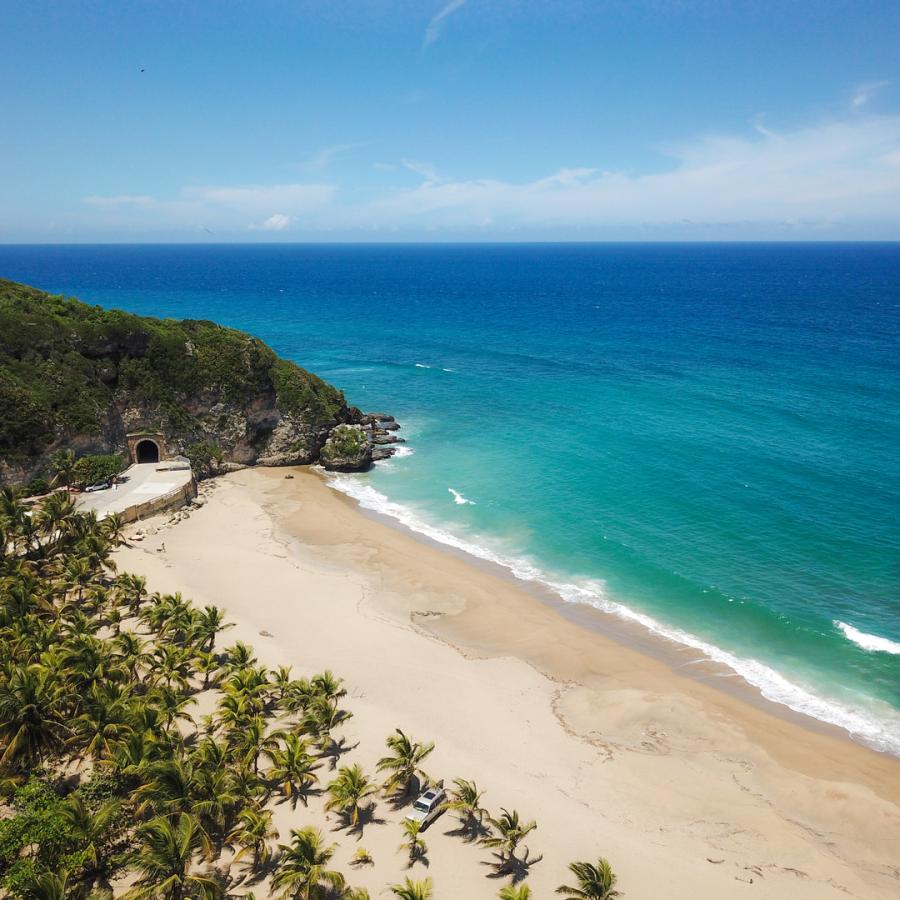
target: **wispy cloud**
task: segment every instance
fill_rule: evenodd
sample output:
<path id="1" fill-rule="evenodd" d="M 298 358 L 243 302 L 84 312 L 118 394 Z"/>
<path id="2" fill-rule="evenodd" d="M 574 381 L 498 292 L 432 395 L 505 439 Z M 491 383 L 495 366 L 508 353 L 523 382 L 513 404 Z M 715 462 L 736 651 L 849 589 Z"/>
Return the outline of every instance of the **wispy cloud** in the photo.
<path id="1" fill-rule="evenodd" d="M 372 141 L 363 141 L 331 145 L 320 148 L 313 156 L 301 164 L 303 168 L 313 171 L 322 171 L 328 168 L 336 157 L 353 151 L 371 145 Z"/>
<path id="2" fill-rule="evenodd" d="M 700 136 L 664 148 L 669 164 L 656 171 L 639 174 L 596 166 L 560 167 L 528 180 L 479 177 L 456 179 L 442 178 L 436 165 L 404 157 L 402 166 L 420 178 L 412 185 L 399 168 L 374 192 L 362 182 L 344 187 L 321 183 L 186 187 L 169 200 L 136 193 L 84 198 L 92 221 L 122 233 L 128 229 L 196 228 L 199 222 L 223 235 L 246 236 L 248 229 L 271 236 L 325 233 L 430 235 L 489 234 L 494 237 L 536 235 L 544 239 L 577 233 L 589 236 L 642 232 L 672 237 L 705 227 L 704 235 L 772 237 L 780 233 L 853 235 L 855 226 L 868 228 L 868 237 L 900 238 L 900 115 L 872 115 L 863 110 L 791 130 L 748 129 L 742 134 Z"/>
<path id="3" fill-rule="evenodd" d="M 282 231 L 291 225 L 294 220 L 293 217 L 278 213 L 275 213 L 260 224 L 252 224 L 249 226 L 251 230 L 277 231 Z"/>
<path id="4" fill-rule="evenodd" d="M 424 179 L 426 183 L 433 183 L 442 181 L 434 165 L 429 162 L 418 161 L 404 157 L 401 161 L 402 166 L 408 170 L 418 175 Z"/>
<path id="5" fill-rule="evenodd" d="M 441 34 L 446 21 L 453 13 L 457 11 L 466 4 L 467 0 L 449 0 L 438 12 L 434 14 L 427 25 L 423 39 L 423 50 L 437 41 Z"/>
<path id="6" fill-rule="evenodd" d="M 886 80 L 881 80 L 862 84 L 857 87 L 851 102 L 852 108 L 858 109 L 866 105 L 878 91 L 888 86 L 890 82 Z"/>

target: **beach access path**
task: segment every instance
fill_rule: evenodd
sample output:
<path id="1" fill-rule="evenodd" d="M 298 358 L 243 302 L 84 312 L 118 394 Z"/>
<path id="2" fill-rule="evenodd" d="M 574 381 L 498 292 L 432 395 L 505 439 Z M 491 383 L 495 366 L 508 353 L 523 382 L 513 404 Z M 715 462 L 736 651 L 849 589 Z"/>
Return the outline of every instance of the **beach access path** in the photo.
<path id="1" fill-rule="evenodd" d="M 100 519 L 112 513 L 122 514 L 133 507 L 164 498 L 168 494 L 184 489 L 192 480 L 192 471 L 189 465 L 182 463 L 161 463 L 133 464 L 119 476 L 123 482 L 107 489 L 91 492 L 83 492 L 77 496 L 76 502 L 79 510 L 85 512 L 93 510 Z"/>

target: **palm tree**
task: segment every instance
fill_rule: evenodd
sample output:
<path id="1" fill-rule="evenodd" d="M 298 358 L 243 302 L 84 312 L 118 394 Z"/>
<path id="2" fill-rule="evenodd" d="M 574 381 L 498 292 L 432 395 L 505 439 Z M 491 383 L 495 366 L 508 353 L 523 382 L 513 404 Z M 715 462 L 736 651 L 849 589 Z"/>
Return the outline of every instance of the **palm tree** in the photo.
<path id="1" fill-rule="evenodd" d="M 556 889 L 556 893 L 562 896 L 582 900 L 605 900 L 620 894 L 614 889 L 617 879 L 609 862 L 601 856 L 596 864 L 587 862 L 573 862 L 568 867 L 575 876 L 578 882 L 578 887 L 563 885 Z"/>
<path id="2" fill-rule="evenodd" d="M 426 878 L 420 881 L 413 881 L 407 876 L 403 884 L 393 884 L 390 889 L 393 895 L 401 900 L 432 900 L 433 894 L 432 878 Z"/>
<path id="3" fill-rule="evenodd" d="M 233 623 L 224 623 L 224 611 L 212 605 L 207 605 L 199 615 L 198 620 L 198 633 L 201 639 L 201 649 L 211 653 L 214 649 L 216 637 L 222 631 L 233 626 Z"/>
<path id="4" fill-rule="evenodd" d="M 75 468 L 76 460 L 74 451 L 70 449 L 56 451 L 51 457 L 50 462 L 51 469 L 54 474 L 52 480 L 54 484 L 62 484 L 68 489 L 70 485 Z"/>
<path id="5" fill-rule="evenodd" d="M 350 826 L 354 827 L 359 824 L 362 801 L 376 792 L 377 788 L 368 778 L 357 763 L 350 767 L 341 767 L 336 778 L 329 783 L 327 787 L 329 798 L 325 805 L 326 811 L 337 810 L 347 819 Z"/>
<path id="6" fill-rule="evenodd" d="M 269 810 L 248 806 L 243 809 L 238 817 L 238 823 L 228 836 L 228 842 L 238 844 L 241 849 L 234 855 L 234 863 L 248 853 L 252 853 L 251 869 L 255 870 L 268 862 L 272 854 L 268 841 L 277 839 L 279 835 L 278 831 L 272 824 L 272 814 Z"/>
<path id="7" fill-rule="evenodd" d="M 271 752 L 277 749 L 279 745 L 279 735 L 276 731 L 267 735 L 265 720 L 260 716 L 255 716 L 245 723 L 236 737 L 235 746 L 237 750 L 243 754 L 246 761 L 252 766 L 254 773 L 258 773 L 259 757 L 262 752 Z"/>
<path id="8" fill-rule="evenodd" d="M 61 812 L 67 821 L 73 835 L 81 848 L 81 853 L 87 873 L 91 876 L 110 873 L 111 838 L 122 809 L 121 802 L 115 797 L 101 803 L 95 811 L 91 810 L 77 794 L 73 793 L 67 797 Z"/>
<path id="9" fill-rule="evenodd" d="M 499 852 L 500 870 L 506 869 L 515 858 L 515 854 L 519 844 L 524 837 L 537 827 L 535 820 L 524 824 L 520 819 L 518 811 L 514 810 L 510 812 L 502 807 L 501 814 L 498 818 L 488 817 L 488 823 L 498 832 L 481 839 L 481 843 L 487 847 L 497 848 Z"/>
<path id="10" fill-rule="evenodd" d="M 347 888 L 340 896 L 340 900 L 370 900 L 370 895 L 367 889 L 363 888 Z"/>
<path id="11" fill-rule="evenodd" d="M 70 894 L 69 871 L 63 871 L 59 873 L 35 873 L 29 877 L 27 883 L 23 885 L 24 891 L 22 895 L 37 900 L 65 900 Z"/>
<path id="12" fill-rule="evenodd" d="M 315 772 L 318 765 L 308 751 L 310 746 L 307 741 L 295 734 L 291 733 L 284 738 L 284 748 L 266 751 L 273 764 L 266 774 L 269 779 L 277 784 L 285 797 L 295 802 L 297 797 L 301 798 L 306 806 L 305 791 L 319 780 Z"/>
<path id="13" fill-rule="evenodd" d="M 422 744 L 411 740 L 399 727 L 395 733 L 387 738 L 386 745 L 393 755 L 381 758 L 377 764 L 377 770 L 389 772 L 383 788 L 390 793 L 400 793 L 404 796 L 408 796 L 417 777 L 427 783 L 428 777 L 421 767 L 421 762 L 434 750 L 434 743 Z"/>
<path id="14" fill-rule="evenodd" d="M 336 701 L 346 696 L 347 692 L 343 685 L 343 680 L 332 673 L 330 669 L 313 676 L 310 680 L 310 685 L 315 694 L 328 700 L 332 700 Z"/>
<path id="15" fill-rule="evenodd" d="M 332 730 L 352 716 L 350 713 L 338 708 L 336 700 L 324 697 L 316 697 L 308 705 L 300 724 L 304 731 L 316 738 L 323 751 L 328 747 Z"/>
<path id="16" fill-rule="evenodd" d="M 427 853 L 427 846 L 420 833 L 422 826 L 422 822 L 405 819 L 402 824 L 405 839 L 401 844 L 399 849 L 408 851 L 409 857 L 409 866 L 411 867 L 417 859 L 424 857 Z"/>
<path id="17" fill-rule="evenodd" d="M 523 884 L 521 885 L 508 885 L 502 888 L 498 894 L 498 900 L 531 900 L 532 894 L 530 886 Z"/>
<path id="18" fill-rule="evenodd" d="M 460 816 L 460 823 L 463 829 L 472 835 L 477 835 L 480 830 L 486 811 L 480 804 L 483 792 L 479 791 L 475 782 L 457 778 L 453 782 L 455 787 L 450 791 L 450 798 L 444 805 L 445 809 L 457 811 Z"/>
<path id="19" fill-rule="evenodd" d="M 166 900 L 182 900 L 186 897 L 199 897 L 203 900 L 213 900 L 225 894 L 217 879 L 192 871 L 192 864 L 195 854 L 206 844 L 206 838 L 195 819 L 184 812 L 173 819 L 155 818 L 139 828 L 136 835 L 139 847 L 132 856 L 132 864 L 142 875 L 124 897 L 137 900 L 162 898 Z"/>
<path id="20" fill-rule="evenodd" d="M 66 701 L 58 681 L 52 672 L 40 665 L 14 667 L 0 678 L 0 768 L 33 769 L 50 754 L 60 748 L 70 729 L 64 724 Z"/>
<path id="21" fill-rule="evenodd" d="M 278 868 L 272 880 L 272 888 L 283 889 L 282 897 L 303 900 L 324 900 L 333 893 L 343 891 L 346 883 L 342 874 L 327 868 L 337 845 L 325 846 L 321 832 L 311 827 L 291 831 L 291 844 L 278 846 L 281 852 Z"/>

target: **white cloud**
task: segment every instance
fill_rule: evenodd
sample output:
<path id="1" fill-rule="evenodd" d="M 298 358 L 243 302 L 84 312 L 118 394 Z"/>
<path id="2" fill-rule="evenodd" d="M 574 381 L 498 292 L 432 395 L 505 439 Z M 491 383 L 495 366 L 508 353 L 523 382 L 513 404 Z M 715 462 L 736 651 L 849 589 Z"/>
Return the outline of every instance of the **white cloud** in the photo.
<path id="1" fill-rule="evenodd" d="M 830 122 L 777 135 L 768 131 L 750 136 L 706 136 L 667 149 L 674 165 L 667 171 L 639 175 L 588 168 L 563 169 L 528 182 L 481 179 L 442 182 L 415 166 L 427 180 L 413 189 L 397 189 L 352 212 L 358 221 L 386 226 L 479 227 L 486 221 L 511 228 L 599 227 L 683 223 L 767 223 L 869 220 L 890 220 L 900 225 L 900 173 L 895 162 L 900 151 L 900 116 L 871 116 Z"/>
<path id="2" fill-rule="evenodd" d="M 273 209 L 282 210 L 287 214 L 305 214 L 324 208 L 331 200 L 335 190 L 332 185 L 322 184 L 291 183 L 269 186 L 251 186 L 197 187 L 185 189 L 184 194 L 187 199 L 206 205 L 218 206 L 255 216 L 272 212 Z"/>
<path id="3" fill-rule="evenodd" d="M 291 225 L 293 221 L 293 217 L 279 213 L 275 213 L 259 225 L 253 224 L 250 226 L 250 230 L 282 231 Z"/>
<path id="4" fill-rule="evenodd" d="M 261 233 L 372 233 L 436 234 L 468 232 L 499 237 L 517 234 L 594 236 L 649 227 L 668 237 L 705 227 L 712 236 L 728 228 L 762 237 L 827 228 L 832 235 L 852 234 L 854 226 L 866 227 L 870 236 L 900 239 L 900 115 L 880 116 L 858 111 L 844 117 L 786 131 L 751 128 L 739 135 L 705 135 L 663 148 L 670 160 L 666 169 L 640 174 L 594 166 L 560 167 L 525 181 L 482 176 L 453 180 L 442 178 L 434 164 L 404 158 L 401 165 L 422 180 L 405 186 L 399 169 L 377 188 L 364 180 L 341 187 L 320 183 L 185 188 L 170 201 L 137 194 L 86 198 L 92 222 L 121 230 L 212 227 L 220 234 L 246 234 L 250 222 Z"/>
<path id="5" fill-rule="evenodd" d="M 402 166 L 408 170 L 420 176 L 427 182 L 438 182 L 441 180 L 433 163 L 413 160 L 408 158 L 403 158 L 401 161 Z"/>
<path id="6" fill-rule="evenodd" d="M 866 83 L 858 86 L 851 101 L 852 108 L 858 109 L 866 105 L 877 92 L 891 83 L 885 80 Z"/>
<path id="7" fill-rule="evenodd" d="M 372 142 L 367 141 L 363 142 L 356 142 L 333 145 L 322 147 L 309 159 L 302 163 L 303 168 L 315 171 L 321 171 L 329 167 L 336 157 L 354 150 L 369 146 Z"/>
<path id="8" fill-rule="evenodd" d="M 432 16 L 426 28 L 423 40 L 423 49 L 427 48 L 439 38 L 448 17 L 465 5 L 468 0 L 449 0 L 439 11 Z"/>

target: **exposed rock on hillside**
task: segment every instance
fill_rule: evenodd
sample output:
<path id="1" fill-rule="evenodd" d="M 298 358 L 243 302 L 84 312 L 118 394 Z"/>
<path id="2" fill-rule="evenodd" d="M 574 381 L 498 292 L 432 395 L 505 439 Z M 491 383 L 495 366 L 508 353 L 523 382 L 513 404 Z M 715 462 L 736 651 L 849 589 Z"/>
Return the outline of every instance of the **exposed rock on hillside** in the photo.
<path id="1" fill-rule="evenodd" d="M 394 427 L 392 416 L 366 416 L 346 403 L 343 393 L 291 362 L 280 358 L 263 342 L 247 334 L 206 321 L 161 320 L 88 305 L 0 279 L 0 482 L 22 483 L 46 470 L 50 455 L 59 448 L 72 448 L 78 453 L 126 453 L 126 434 L 138 430 L 164 433 L 169 454 L 185 453 L 191 445 L 208 444 L 222 451 L 223 464 L 293 465 L 323 461 L 329 468 L 360 469 L 372 463 L 372 442 Z"/>

